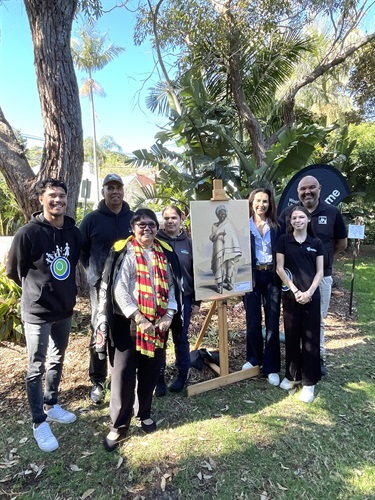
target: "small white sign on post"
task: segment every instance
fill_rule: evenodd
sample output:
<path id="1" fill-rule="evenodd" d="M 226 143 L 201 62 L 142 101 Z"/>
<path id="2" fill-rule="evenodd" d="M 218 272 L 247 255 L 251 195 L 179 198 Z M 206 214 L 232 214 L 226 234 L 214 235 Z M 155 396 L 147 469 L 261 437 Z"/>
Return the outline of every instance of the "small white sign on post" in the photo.
<path id="1" fill-rule="evenodd" d="M 365 237 L 365 226 L 363 225 L 353 224 L 349 224 L 348 233 L 348 238 L 351 239 L 364 239 Z"/>

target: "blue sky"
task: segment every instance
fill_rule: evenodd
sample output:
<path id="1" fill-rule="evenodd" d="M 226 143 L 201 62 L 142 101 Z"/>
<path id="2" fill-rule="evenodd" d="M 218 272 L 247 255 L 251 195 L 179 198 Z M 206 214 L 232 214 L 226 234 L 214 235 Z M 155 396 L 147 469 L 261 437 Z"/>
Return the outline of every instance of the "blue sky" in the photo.
<path id="1" fill-rule="evenodd" d="M 150 147 L 154 142 L 154 136 L 159 130 L 157 125 L 165 125 L 166 119 L 146 112 L 145 101 L 148 90 L 157 80 L 156 74 L 147 81 L 154 67 L 153 58 L 149 43 L 135 48 L 133 41 L 134 15 L 122 8 L 104 15 L 96 24 L 101 34 L 107 31 L 110 41 L 125 48 L 125 52 L 112 61 L 102 70 L 94 74 L 94 78 L 100 83 L 106 93 L 106 97 L 96 96 L 95 101 L 97 119 L 96 126 L 98 140 L 105 135 L 111 135 L 127 154 L 142 147 Z M 33 50 L 27 14 L 22 0 L 9 0 L 0 7 L 0 105 L 6 118 L 13 128 L 18 129 L 26 135 L 43 137 L 43 128 L 33 60 Z M 92 136 L 91 115 L 88 98 L 81 98 L 81 103 L 84 137 Z M 79 87 L 84 74 L 76 73 Z M 42 143 L 29 140 L 29 146 Z M 103 1 L 105 7 L 115 3 Z"/>

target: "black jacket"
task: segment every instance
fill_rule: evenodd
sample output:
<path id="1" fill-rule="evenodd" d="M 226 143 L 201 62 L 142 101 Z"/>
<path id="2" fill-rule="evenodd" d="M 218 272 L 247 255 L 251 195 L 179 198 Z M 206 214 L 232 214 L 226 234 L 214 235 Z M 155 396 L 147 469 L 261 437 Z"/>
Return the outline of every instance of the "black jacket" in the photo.
<path id="1" fill-rule="evenodd" d="M 77 293 L 75 271 L 79 258 L 81 247 L 81 235 L 72 218 L 65 215 L 63 228 L 56 228 L 46 221 L 41 212 L 35 212 L 28 223 L 17 231 L 12 243 L 7 259 L 6 274 L 22 287 L 21 314 L 23 321 L 36 324 L 55 321 L 66 318 L 72 315 Z"/>
<path id="2" fill-rule="evenodd" d="M 159 230 L 157 234 L 157 238 L 166 242 L 171 246 L 176 254 L 179 261 L 183 279 L 184 293 L 186 295 L 194 295 L 194 287 L 193 264 L 192 241 L 190 237 L 183 231 L 176 237 L 171 237 L 163 230 Z M 194 300 L 194 303 L 198 304 L 201 303 Z"/>
<path id="3" fill-rule="evenodd" d="M 116 323 L 120 321 L 114 319 L 121 317 L 121 329 L 130 333 L 130 319 L 124 317 L 115 302 L 113 290 L 116 277 L 123 259 L 126 254 L 126 246 L 130 238 L 116 242 L 111 249 L 105 263 L 100 286 L 99 297 L 99 303 L 97 311 L 96 332 L 97 332 L 96 345 L 96 352 L 105 354 L 106 350 L 106 345 L 109 340 L 114 346 L 114 338 L 118 336 L 115 332 Z M 175 296 L 178 306 L 178 311 L 174 316 L 171 327 L 177 331 L 181 329 L 183 321 L 182 281 L 180 268 L 178 259 L 172 248 L 164 241 L 157 239 L 162 247 L 168 261 L 171 265 L 175 289 Z"/>
<path id="4" fill-rule="evenodd" d="M 113 244 L 117 241 L 128 237 L 131 233 L 130 221 L 133 215 L 128 204 L 124 201 L 121 211 L 117 214 L 111 211 L 102 200 L 99 204 L 97 209 L 85 216 L 82 221 L 79 228 L 82 235 L 82 250 L 80 259 L 87 272 L 87 280 L 89 285 L 94 286 L 97 284 L 101 277 L 105 261 Z"/>

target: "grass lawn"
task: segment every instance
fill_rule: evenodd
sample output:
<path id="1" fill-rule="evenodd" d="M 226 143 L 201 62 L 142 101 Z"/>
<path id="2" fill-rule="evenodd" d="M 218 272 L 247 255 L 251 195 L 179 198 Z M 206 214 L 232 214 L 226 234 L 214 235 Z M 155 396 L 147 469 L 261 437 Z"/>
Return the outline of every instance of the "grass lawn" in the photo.
<path id="1" fill-rule="evenodd" d="M 51 455 L 39 451 L 32 437 L 29 413 L 24 392 L 3 410 L 0 402 L 0 498 L 70 499 L 257 499 L 261 500 L 282 499 L 375 499 L 375 267 L 375 257 L 361 256 L 357 259 L 354 287 L 355 299 L 353 315 L 349 316 L 349 293 L 344 294 L 344 308 L 330 312 L 327 340 L 329 375 L 317 386 L 315 402 L 309 406 L 298 401 L 298 392 L 287 393 L 269 385 L 263 377 L 245 381 L 189 398 L 185 394 L 171 395 L 154 400 L 154 416 L 158 421 L 158 432 L 149 436 L 133 425 L 128 440 L 114 453 L 106 453 L 100 442 L 108 427 L 108 404 L 94 407 L 88 400 L 87 361 L 87 339 L 80 335 L 73 335 L 66 362 L 67 377 L 76 377 L 76 388 L 66 391 L 62 383 L 62 402 L 77 413 L 77 422 L 70 426 L 52 425 L 61 447 Z M 24 371 L 16 375 L 11 371 L 15 363 L 25 363 L 24 352 L 19 350 L 10 367 L 7 358 L 10 346 L 0 347 L 1 361 L 0 376 L 7 379 L 9 397 L 23 382 Z M 350 287 L 351 254 L 337 263 L 337 269 L 345 274 L 344 287 Z M 245 350 L 244 336 L 234 331 L 231 335 L 240 339 Z"/>

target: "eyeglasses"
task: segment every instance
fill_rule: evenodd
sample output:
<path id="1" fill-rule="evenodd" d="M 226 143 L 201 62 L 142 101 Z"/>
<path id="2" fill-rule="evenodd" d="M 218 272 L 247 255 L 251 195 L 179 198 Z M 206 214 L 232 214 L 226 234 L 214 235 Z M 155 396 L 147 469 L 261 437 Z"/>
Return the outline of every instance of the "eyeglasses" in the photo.
<path id="1" fill-rule="evenodd" d="M 156 228 L 157 226 L 155 222 L 147 222 L 149 223 L 143 222 L 139 222 L 141 223 L 135 223 L 139 228 L 143 230 L 147 228 L 145 227 L 149 227 L 152 230 Z"/>

